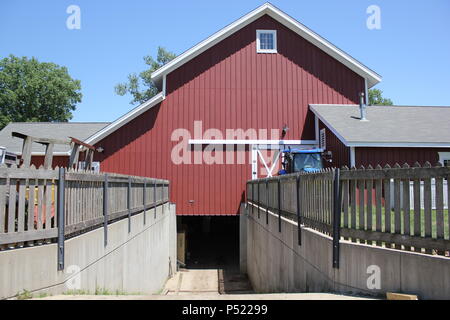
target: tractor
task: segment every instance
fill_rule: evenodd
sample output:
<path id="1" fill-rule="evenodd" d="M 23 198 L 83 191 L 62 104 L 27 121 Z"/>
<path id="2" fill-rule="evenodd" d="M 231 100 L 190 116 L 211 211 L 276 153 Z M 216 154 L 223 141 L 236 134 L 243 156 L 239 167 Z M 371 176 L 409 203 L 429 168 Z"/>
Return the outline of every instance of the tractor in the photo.
<path id="1" fill-rule="evenodd" d="M 293 173 L 298 172 L 316 172 L 322 170 L 324 167 L 324 161 L 331 162 L 331 151 L 326 152 L 322 149 L 308 149 L 310 150 L 294 149 L 289 148 L 282 151 L 283 155 L 283 160 L 282 164 L 283 168 L 277 173 L 280 175 Z"/>

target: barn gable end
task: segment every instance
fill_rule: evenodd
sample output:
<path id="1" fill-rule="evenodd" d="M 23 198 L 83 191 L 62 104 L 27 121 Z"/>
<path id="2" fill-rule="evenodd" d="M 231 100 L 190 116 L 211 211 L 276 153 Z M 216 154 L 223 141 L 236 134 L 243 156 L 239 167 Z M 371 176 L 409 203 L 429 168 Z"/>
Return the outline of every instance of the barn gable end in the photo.
<path id="1" fill-rule="evenodd" d="M 245 183 L 251 176 L 250 152 L 248 145 L 242 149 L 236 146 L 218 146 L 213 153 L 216 160 L 211 165 L 205 161 L 205 155 L 208 147 L 199 145 L 187 145 L 189 163 L 177 164 L 174 160 L 174 150 L 182 142 L 179 132 L 187 132 L 190 139 L 227 139 L 227 130 L 256 130 L 258 139 L 278 139 L 282 126 L 290 127 L 285 139 L 315 141 L 314 116 L 307 106 L 311 103 L 357 103 L 359 93 L 365 91 L 365 79 L 346 66 L 268 15 L 263 15 L 166 75 L 164 98 L 147 109 L 142 109 L 140 114 L 127 123 L 122 125 L 95 143 L 105 149 L 99 157 L 103 171 L 161 178 L 171 180 L 171 201 L 177 203 L 177 215 L 239 215 L 239 205 L 245 198 Z M 264 54 L 256 52 L 256 33 L 258 29 L 277 30 L 277 54 Z M 278 137 L 271 136 L 272 132 L 278 133 Z M 245 163 L 238 158 L 243 155 Z M 268 158 L 274 155 L 269 153 Z"/>

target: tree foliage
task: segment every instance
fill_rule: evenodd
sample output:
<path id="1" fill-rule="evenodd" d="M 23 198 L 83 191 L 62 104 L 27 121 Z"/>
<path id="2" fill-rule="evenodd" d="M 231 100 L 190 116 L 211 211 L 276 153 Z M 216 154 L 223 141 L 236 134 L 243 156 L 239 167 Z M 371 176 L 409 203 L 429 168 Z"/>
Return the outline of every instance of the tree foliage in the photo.
<path id="1" fill-rule="evenodd" d="M 382 95 L 383 92 L 381 90 L 377 89 L 370 89 L 369 92 L 369 105 L 393 105 L 393 103 L 391 99 L 385 98 Z"/>
<path id="2" fill-rule="evenodd" d="M 72 113 L 76 108 L 76 104 L 80 102 L 82 98 L 80 81 L 72 79 L 69 74 L 66 67 L 62 67 L 53 63 L 41 62 L 34 58 L 10 56 L 0 60 L 0 130 L 10 122 L 50 122 L 57 121 L 66 122 L 72 118 Z"/>
<path id="3" fill-rule="evenodd" d="M 117 94 L 122 96 L 128 93 L 132 95 L 134 99 L 129 103 L 134 104 L 144 102 L 151 98 L 158 93 L 158 90 L 151 79 L 151 74 L 158 69 L 176 57 L 176 55 L 162 47 L 158 47 L 158 51 L 156 60 L 150 55 L 144 57 L 144 62 L 150 67 L 138 74 L 133 73 L 128 76 L 128 82 L 115 85 L 115 91 Z"/>

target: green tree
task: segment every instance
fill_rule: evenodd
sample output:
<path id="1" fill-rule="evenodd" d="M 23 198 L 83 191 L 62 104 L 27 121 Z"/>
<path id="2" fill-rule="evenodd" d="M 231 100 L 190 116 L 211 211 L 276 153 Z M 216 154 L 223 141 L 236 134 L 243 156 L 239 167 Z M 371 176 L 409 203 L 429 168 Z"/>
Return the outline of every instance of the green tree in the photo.
<path id="1" fill-rule="evenodd" d="M 156 60 L 149 55 L 144 57 L 144 62 L 150 67 L 138 74 L 133 73 L 128 76 L 128 82 L 115 85 L 115 91 L 117 94 L 122 96 L 128 93 L 132 95 L 133 99 L 130 103 L 132 104 L 141 103 L 146 101 L 154 96 L 158 93 L 158 90 L 151 79 L 151 74 L 162 66 L 176 57 L 176 55 L 162 47 L 158 47 L 158 51 Z"/>
<path id="2" fill-rule="evenodd" d="M 381 90 L 377 89 L 370 89 L 369 92 L 369 105 L 393 105 L 393 103 L 391 99 L 385 98 L 382 95 L 383 92 Z"/>
<path id="3" fill-rule="evenodd" d="M 53 63 L 41 62 L 34 58 L 10 56 L 0 60 L 0 130 L 10 122 L 47 122 L 58 121 L 65 122 L 72 118 L 72 113 L 82 98 L 80 81 L 72 79 L 68 73 L 67 68 L 59 66 Z"/>

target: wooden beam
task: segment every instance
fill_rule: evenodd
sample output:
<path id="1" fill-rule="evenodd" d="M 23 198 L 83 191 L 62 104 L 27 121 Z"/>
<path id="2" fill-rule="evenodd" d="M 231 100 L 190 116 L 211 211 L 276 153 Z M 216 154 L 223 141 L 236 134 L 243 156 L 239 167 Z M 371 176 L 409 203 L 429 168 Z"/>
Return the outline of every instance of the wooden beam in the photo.
<path id="1" fill-rule="evenodd" d="M 68 145 L 70 144 L 70 140 L 63 140 L 48 138 L 41 138 L 32 136 L 17 132 L 11 132 L 12 136 L 15 137 L 23 139 L 25 139 L 28 137 L 32 138 L 33 142 L 35 142 L 43 144 L 51 144 L 49 143 L 58 144 Z"/>
<path id="2" fill-rule="evenodd" d="M 31 159 L 32 149 L 33 138 L 29 136 L 26 136 L 23 141 L 22 154 L 21 158 L 22 160 L 22 167 L 28 168 L 29 167 L 31 163 Z"/>
<path id="3" fill-rule="evenodd" d="M 77 144 L 86 148 L 94 151 L 96 150 L 95 147 L 89 144 L 85 143 L 84 142 L 73 137 L 69 137 L 71 140 L 71 142 Z"/>
<path id="4" fill-rule="evenodd" d="M 406 246 L 412 246 L 416 248 L 422 248 L 435 249 L 444 251 L 448 251 L 450 248 L 450 240 L 444 239 L 436 239 L 429 237 L 420 237 L 401 234 L 396 234 L 387 232 L 372 231 L 360 230 L 345 228 L 341 228 L 341 236 L 349 238 L 356 239 L 389 243 L 393 243 Z"/>
<path id="5" fill-rule="evenodd" d="M 388 292 L 386 293 L 387 299 L 388 300 L 418 300 L 418 299 L 417 295 L 405 294 Z"/>
<path id="6" fill-rule="evenodd" d="M 69 163 L 68 167 L 71 168 L 76 168 L 78 160 L 79 154 L 79 149 L 80 145 L 75 142 L 73 142 L 72 150 L 69 159 Z"/>
<path id="7" fill-rule="evenodd" d="M 67 140 L 64 140 L 45 138 L 34 137 L 30 135 L 25 134 L 18 132 L 11 132 L 12 137 L 23 139 L 22 154 L 21 158 L 22 162 L 21 168 L 26 168 L 30 167 L 32 154 L 32 146 L 33 142 L 45 145 L 46 151 L 45 150 L 44 167 L 47 169 L 51 167 L 53 158 L 53 152 L 55 144 L 69 145 L 71 141 Z"/>
<path id="8" fill-rule="evenodd" d="M 46 148 L 44 160 L 44 168 L 47 169 L 51 168 L 52 167 L 53 157 L 54 144 L 52 143 L 48 143 L 50 144 L 46 144 Z"/>

